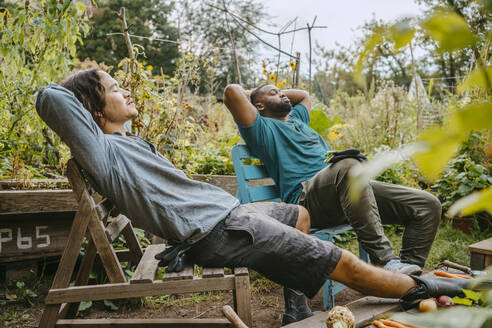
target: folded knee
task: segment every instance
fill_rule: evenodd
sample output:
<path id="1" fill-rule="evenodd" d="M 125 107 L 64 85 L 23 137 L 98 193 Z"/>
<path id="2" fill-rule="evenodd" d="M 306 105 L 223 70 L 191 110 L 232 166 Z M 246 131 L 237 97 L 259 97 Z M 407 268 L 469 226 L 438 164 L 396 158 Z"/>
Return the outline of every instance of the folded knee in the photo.
<path id="1" fill-rule="evenodd" d="M 426 215 L 424 216 L 429 217 L 429 218 L 436 226 L 438 225 L 441 219 L 442 209 L 441 203 L 438 198 L 433 195 L 429 193 L 426 193 L 426 207 L 425 205 Z"/>
<path id="2" fill-rule="evenodd" d="M 355 159 L 351 158 L 346 158 L 336 163 L 335 165 L 339 171 L 348 171 L 354 166 L 359 164 L 359 161 Z"/>
<path id="3" fill-rule="evenodd" d="M 298 205 L 299 211 L 298 219 L 296 225 L 296 229 L 297 229 L 304 233 L 308 234 L 310 231 L 310 225 L 311 227 L 310 219 L 310 215 L 306 208 L 302 206 Z"/>

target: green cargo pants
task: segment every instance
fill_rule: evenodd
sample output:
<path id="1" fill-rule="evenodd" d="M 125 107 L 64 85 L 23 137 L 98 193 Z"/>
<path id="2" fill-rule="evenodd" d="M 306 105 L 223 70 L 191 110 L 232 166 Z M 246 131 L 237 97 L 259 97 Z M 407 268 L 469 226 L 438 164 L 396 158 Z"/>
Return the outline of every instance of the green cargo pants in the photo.
<path id="1" fill-rule="evenodd" d="M 303 190 L 299 199 L 299 204 L 307 208 L 311 215 L 311 228 L 324 228 L 345 223 L 351 224 L 359 240 L 370 256 L 372 264 L 383 265 L 390 260 L 399 258 L 394 253 L 392 244 L 384 234 L 382 224 L 401 224 L 405 226 L 400 254 L 401 262 L 424 266 L 438 227 L 441 216 L 441 206 L 439 200 L 428 192 L 398 185 L 372 181 L 364 188 L 358 203 L 352 203 L 349 198 L 349 178 L 348 173 L 351 167 L 360 163 L 354 159 L 345 159 L 320 171 L 312 178 L 302 183 Z"/>

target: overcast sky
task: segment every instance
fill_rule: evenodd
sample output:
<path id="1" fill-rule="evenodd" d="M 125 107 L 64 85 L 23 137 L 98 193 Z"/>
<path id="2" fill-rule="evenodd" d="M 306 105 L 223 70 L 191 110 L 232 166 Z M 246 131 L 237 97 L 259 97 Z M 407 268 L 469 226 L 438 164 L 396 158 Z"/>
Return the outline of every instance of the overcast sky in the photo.
<path id="1" fill-rule="evenodd" d="M 374 17 L 388 21 L 404 16 L 418 16 L 420 11 L 418 7 L 413 0 L 300 0 L 265 0 L 264 3 L 268 13 L 272 16 L 272 21 L 278 27 L 267 27 L 275 33 L 291 19 L 297 17 L 297 27 L 305 27 L 307 22 L 311 23 L 317 15 L 316 25 L 328 26 L 326 29 L 314 29 L 312 32 L 313 48 L 315 40 L 327 49 L 334 48 L 336 42 L 345 45 L 350 45 L 356 38 L 361 36 L 360 31 L 357 31 L 357 27 Z M 309 50 L 307 31 L 296 32 L 295 36 L 293 52 L 300 51 L 304 59 Z M 290 53 L 291 35 L 282 39 L 283 49 Z M 272 43 L 277 44 L 277 36 L 269 37 L 264 34 L 259 34 Z M 275 53 L 270 53 L 269 57 L 275 57 Z M 268 57 L 266 50 L 261 51 Z M 301 65 L 303 72 L 306 67 Z M 262 27 L 267 25 L 261 23 Z"/>

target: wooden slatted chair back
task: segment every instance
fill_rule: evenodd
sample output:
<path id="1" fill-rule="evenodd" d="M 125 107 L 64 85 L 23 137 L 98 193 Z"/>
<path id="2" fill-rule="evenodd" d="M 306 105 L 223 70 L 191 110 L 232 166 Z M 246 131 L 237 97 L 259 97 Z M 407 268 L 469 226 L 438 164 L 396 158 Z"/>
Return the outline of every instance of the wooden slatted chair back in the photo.
<path id="1" fill-rule="evenodd" d="M 242 204 L 253 202 L 266 201 L 278 201 L 280 192 L 277 185 L 273 183 L 269 185 L 255 186 L 250 185 L 251 182 L 258 180 L 271 179 L 264 164 L 245 164 L 244 161 L 255 159 L 246 145 L 235 145 L 232 150 L 232 157 L 238 183 L 238 192 L 237 196 Z"/>

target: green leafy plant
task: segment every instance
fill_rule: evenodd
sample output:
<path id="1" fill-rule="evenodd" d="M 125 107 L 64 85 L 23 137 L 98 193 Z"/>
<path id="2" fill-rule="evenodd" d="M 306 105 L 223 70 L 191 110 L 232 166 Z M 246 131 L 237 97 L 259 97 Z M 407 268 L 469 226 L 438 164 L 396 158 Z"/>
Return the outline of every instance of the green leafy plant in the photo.
<path id="1" fill-rule="evenodd" d="M 437 180 L 435 186 L 439 194 L 443 201 L 443 208 L 448 209 L 454 203 L 461 198 L 468 195 L 472 192 L 484 189 L 492 184 L 492 166 L 486 161 L 483 153 L 485 136 L 484 134 L 472 133 L 469 138 L 462 146 L 458 156 L 457 156 L 450 161 L 443 175 Z"/>
<path id="2" fill-rule="evenodd" d="M 67 151 L 62 149 L 59 141 L 41 122 L 34 109 L 35 93 L 39 87 L 46 85 L 50 82 L 59 79 L 61 75 L 71 70 L 75 61 L 76 43 L 80 41 L 83 34 L 89 30 L 86 23 L 85 6 L 82 2 L 43 0 L 32 6 L 28 0 L 4 10 L 0 20 L 0 100 L 0 119 L 3 123 L 0 128 L 0 160 L 3 164 L 0 173 L 0 177 L 35 177 L 45 173 L 34 168 L 46 167 L 46 171 L 58 166 L 60 161 L 67 155 Z"/>
<path id="3" fill-rule="evenodd" d="M 14 294 L 12 294 L 6 293 L 5 297 L 6 295 L 7 302 L 18 302 L 26 304 L 30 306 L 34 306 L 33 300 L 38 296 L 32 289 L 27 287 L 26 284 L 22 281 L 17 281 L 16 284 L 16 289 Z"/>

